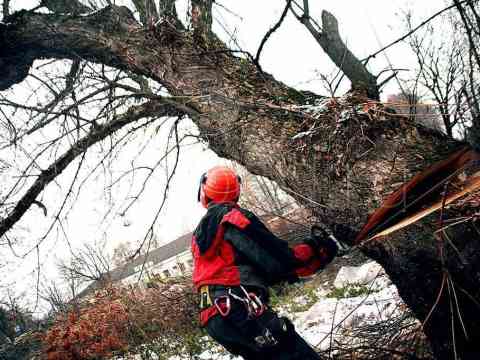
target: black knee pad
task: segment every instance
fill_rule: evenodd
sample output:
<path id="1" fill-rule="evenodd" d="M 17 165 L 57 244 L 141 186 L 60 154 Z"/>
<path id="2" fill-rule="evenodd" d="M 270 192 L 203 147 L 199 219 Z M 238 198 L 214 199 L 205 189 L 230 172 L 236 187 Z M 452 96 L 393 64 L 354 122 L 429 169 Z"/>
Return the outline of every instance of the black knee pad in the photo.
<path id="1" fill-rule="evenodd" d="M 278 318 L 276 314 L 272 314 L 268 319 L 263 319 L 259 322 L 261 330 L 259 335 L 255 337 L 255 341 L 258 346 L 263 349 L 277 347 L 284 345 L 289 343 L 295 339 L 295 331 L 294 326 L 291 321 L 284 317 Z"/>
<path id="2" fill-rule="evenodd" d="M 286 317 L 276 317 L 270 321 L 267 326 L 270 330 L 272 332 L 273 336 L 284 341 L 291 338 L 291 337 L 295 332 L 293 323 Z"/>

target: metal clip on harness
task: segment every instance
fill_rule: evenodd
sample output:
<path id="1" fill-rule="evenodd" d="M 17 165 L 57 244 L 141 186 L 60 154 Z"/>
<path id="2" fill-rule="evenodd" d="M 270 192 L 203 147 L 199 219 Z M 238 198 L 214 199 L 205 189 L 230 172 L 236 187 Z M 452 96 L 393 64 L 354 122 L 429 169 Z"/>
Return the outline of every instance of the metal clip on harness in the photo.
<path id="1" fill-rule="evenodd" d="M 230 296 L 228 295 L 222 295 L 214 299 L 214 304 L 216 308 L 222 317 L 226 317 L 230 313 L 231 307 L 231 303 Z M 222 301 L 224 301 L 223 305 Z"/>
<path id="2" fill-rule="evenodd" d="M 245 297 L 241 297 L 235 294 L 229 288 L 229 295 L 238 301 L 243 302 L 247 309 L 249 317 L 253 318 L 261 316 L 265 310 L 265 306 L 258 296 L 256 294 L 247 292 L 247 291 L 244 287 L 240 285 L 240 288 L 245 295 Z"/>
<path id="3" fill-rule="evenodd" d="M 244 304 L 248 312 L 248 316 L 251 318 L 255 318 L 260 316 L 265 312 L 266 307 L 258 296 L 254 293 L 249 293 L 244 287 L 240 285 L 240 288 L 245 295 L 245 297 L 239 296 L 234 293 L 230 287 L 228 290 L 227 295 L 217 296 L 214 301 L 214 305 L 222 317 L 226 317 L 230 313 L 231 307 L 231 298 L 240 302 Z"/>

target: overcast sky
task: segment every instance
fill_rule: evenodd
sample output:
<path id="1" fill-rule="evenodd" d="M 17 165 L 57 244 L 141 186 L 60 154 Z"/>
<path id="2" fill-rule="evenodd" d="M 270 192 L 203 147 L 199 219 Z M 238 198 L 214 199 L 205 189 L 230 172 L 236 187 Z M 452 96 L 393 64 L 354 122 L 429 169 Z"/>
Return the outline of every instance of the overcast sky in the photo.
<path id="1" fill-rule="evenodd" d="M 84 242 L 106 241 L 109 250 L 120 242 L 129 240 L 134 243 L 143 238 L 162 197 L 162 188 L 165 178 L 165 171 L 160 171 L 152 180 L 142 197 L 124 216 L 119 215 L 125 188 L 119 188 L 112 194 L 105 190 L 105 179 L 99 175 L 87 184 L 75 206 L 70 212 L 64 229 L 73 250 Z M 335 15 L 339 21 L 341 34 L 350 48 L 358 57 L 363 58 L 405 33 L 402 12 L 413 7 L 417 23 L 443 7 L 443 0 L 371 0 L 365 1 L 337 0 L 311 1 L 310 3 L 312 16 L 319 20 L 321 11 L 326 9 Z M 308 32 L 289 14 L 281 29 L 274 34 L 265 46 L 260 62 L 265 70 L 289 85 L 322 93 L 323 89 L 318 73 L 330 74 L 335 68 Z M 180 165 L 156 231 L 160 240 L 169 241 L 192 229 L 203 213 L 203 209 L 195 202 L 199 176 L 212 165 L 225 162 L 219 159 L 201 143 L 184 147 Z M 229 35 L 234 34 L 239 46 L 254 54 L 263 36 L 278 19 L 285 4 L 283 0 L 260 1 L 256 0 L 216 0 L 226 8 L 216 5 L 214 29 L 226 42 L 230 41 Z M 13 257 L 10 250 L 0 249 L 0 254 L 10 259 L 9 271 L 2 271 L 4 275 L 3 283 L 15 282 L 15 289 L 31 288 L 35 281 L 36 252 L 22 260 Z M 54 273 L 54 263 L 60 258 L 67 256 L 69 251 L 64 234 L 53 233 L 42 245 L 40 249 L 43 267 L 43 275 L 48 276 Z M 46 219 L 40 209 L 32 209 L 20 224 L 19 237 L 25 246 L 34 242 L 40 231 L 44 231 L 55 212 L 49 213 Z M 371 69 L 375 73 L 392 65 L 397 68 L 412 68 L 414 63 L 405 45 L 399 44 L 370 62 Z M 150 133 L 137 137 L 136 141 L 129 145 L 134 149 L 149 140 L 149 146 L 142 155 L 142 161 L 149 165 L 163 153 L 168 132 L 163 131 L 157 137 Z M 50 185 L 41 197 L 45 201 L 54 203 L 65 189 L 75 169 L 69 169 L 59 180 L 57 185 Z M 111 174 L 112 178 L 128 168 L 130 159 L 126 150 L 119 158 Z M 29 0 L 13 0 L 11 4 L 17 7 L 31 8 L 40 2 Z M 186 18 L 185 11 L 188 1 L 178 1 L 178 11 L 182 19 Z M 383 95 L 398 92 L 398 86 L 392 81 Z M 105 221 L 101 221 L 112 204 L 116 205 Z M 117 4 L 128 4 L 128 1 L 117 1 Z M 20 86 L 14 90 L 21 92 Z M 188 122 L 183 126 L 190 127 Z"/>

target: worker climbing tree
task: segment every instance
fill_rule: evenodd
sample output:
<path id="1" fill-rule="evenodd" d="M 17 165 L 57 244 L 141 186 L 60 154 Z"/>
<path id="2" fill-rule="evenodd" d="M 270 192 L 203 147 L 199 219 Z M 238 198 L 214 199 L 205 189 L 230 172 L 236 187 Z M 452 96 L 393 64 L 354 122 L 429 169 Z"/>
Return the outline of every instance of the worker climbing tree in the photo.
<path id="1" fill-rule="evenodd" d="M 338 246 L 334 238 L 320 227 L 314 227 L 311 236 L 302 243 L 290 248 L 286 242 L 278 238 L 268 230 L 258 217 L 251 212 L 238 206 L 240 193 L 241 179 L 233 170 L 225 167 L 214 167 L 201 177 L 198 194 L 198 201 L 208 210 L 194 233 L 192 241 L 192 249 L 194 260 L 193 282 L 200 296 L 200 321 L 211 336 L 233 354 L 242 356 L 247 359 L 320 359 L 319 355 L 297 334 L 291 321 L 284 317 L 279 317 L 268 305 L 269 296 L 267 287 L 282 281 L 294 282 L 311 275 L 328 265 L 338 253 Z"/>

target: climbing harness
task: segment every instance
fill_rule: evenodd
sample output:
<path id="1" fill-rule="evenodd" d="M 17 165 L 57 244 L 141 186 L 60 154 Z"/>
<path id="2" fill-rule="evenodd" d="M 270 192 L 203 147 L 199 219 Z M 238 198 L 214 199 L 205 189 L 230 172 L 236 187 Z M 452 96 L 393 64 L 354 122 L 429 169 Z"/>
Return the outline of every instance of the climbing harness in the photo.
<path id="1" fill-rule="evenodd" d="M 262 315 L 266 308 L 265 304 L 261 300 L 256 294 L 252 292 L 248 292 L 241 284 L 239 287 L 242 291 L 244 296 L 240 296 L 234 293 L 232 288 L 228 288 L 226 295 L 222 295 L 218 296 L 214 299 L 214 305 L 222 317 L 226 317 L 230 313 L 231 307 L 231 298 L 241 303 L 246 307 L 248 314 L 249 318 L 256 318 Z"/>

